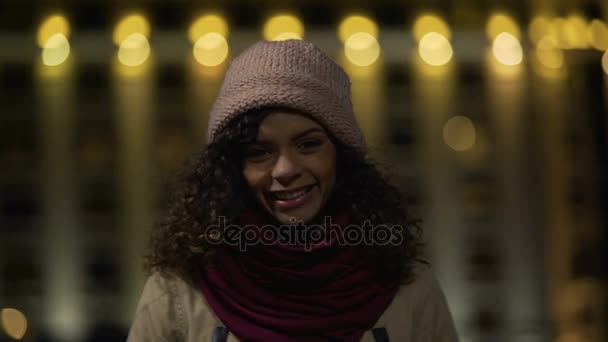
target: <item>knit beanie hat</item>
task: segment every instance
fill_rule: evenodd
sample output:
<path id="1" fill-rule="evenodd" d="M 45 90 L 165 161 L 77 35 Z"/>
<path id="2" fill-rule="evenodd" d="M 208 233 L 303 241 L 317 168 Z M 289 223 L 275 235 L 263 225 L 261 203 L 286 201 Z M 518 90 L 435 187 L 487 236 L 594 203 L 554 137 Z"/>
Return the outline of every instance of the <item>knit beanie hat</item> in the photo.
<path id="1" fill-rule="evenodd" d="M 364 136 L 356 120 L 351 102 L 350 79 L 343 69 L 313 44 L 300 40 L 287 40 L 285 41 L 260 41 L 246 50 L 232 61 L 227 71 L 220 91 L 210 111 L 207 136 L 207 143 L 211 142 L 230 120 L 248 111 L 268 107 L 279 107 L 290 108 L 310 115 L 343 143 L 352 147 L 365 155 L 366 145 Z"/>

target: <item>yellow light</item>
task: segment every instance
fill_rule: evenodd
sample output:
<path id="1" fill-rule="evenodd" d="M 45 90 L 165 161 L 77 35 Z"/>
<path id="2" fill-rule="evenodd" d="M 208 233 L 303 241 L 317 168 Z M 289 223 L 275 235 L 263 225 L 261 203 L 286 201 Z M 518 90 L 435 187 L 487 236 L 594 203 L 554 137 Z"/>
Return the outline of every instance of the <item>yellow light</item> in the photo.
<path id="1" fill-rule="evenodd" d="M 529 28 L 529 37 L 532 42 L 536 43 L 542 39 L 542 38 L 548 34 L 551 29 L 551 22 L 547 18 L 541 17 L 535 17 L 531 22 Z"/>
<path id="2" fill-rule="evenodd" d="M 475 128 L 472 122 L 469 118 L 462 116 L 454 116 L 445 123 L 443 129 L 443 135 L 445 143 L 451 148 L 456 151 L 465 151 L 471 148 L 475 144 L 476 138 L 476 133 Z"/>
<path id="3" fill-rule="evenodd" d="M 281 41 L 293 39 L 298 40 L 302 39 L 303 38 L 299 35 L 293 32 L 285 32 L 275 36 L 276 37 L 272 40 L 277 41 Z"/>
<path id="4" fill-rule="evenodd" d="M 65 36 L 61 33 L 57 33 L 49 38 L 44 45 L 42 53 L 42 60 L 44 65 L 51 66 L 56 66 L 61 64 L 66 61 L 70 53 L 70 46 L 69 42 Z"/>
<path id="5" fill-rule="evenodd" d="M 524 69 L 522 64 L 512 65 L 508 65 L 504 64 L 497 59 L 493 52 L 493 48 L 488 48 L 484 57 L 490 72 L 495 75 L 497 79 L 504 80 L 519 80 Z M 541 66 L 540 63 L 533 63 L 538 61 L 535 57 L 532 60 L 532 66 L 542 67 L 542 70 L 557 70 L 555 69 L 548 69 Z"/>
<path id="6" fill-rule="evenodd" d="M 212 33 L 213 32 L 223 36 L 224 37 L 228 37 L 228 25 L 225 19 L 220 16 L 212 14 L 210 14 L 198 18 L 190 27 L 189 32 L 188 32 L 190 41 L 194 43 L 200 39 L 203 36 L 208 33 Z"/>
<path id="7" fill-rule="evenodd" d="M 228 44 L 223 35 L 214 32 L 210 32 L 199 38 L 194 45 L 193 52 L 195 58 L 200 64 L 211 67 L 219 65 L 226 60 L 229 50 Z"/>
<path id="8" fill-rule="evenodd" d="M 413 56 L 414 68 L 418 72 L 427 79 L 439 79 L 437 80 L 445 79 L 450 77 L 449 75 L 453 73 L 454 67 L 453 63 L 449 63 L 442 65 L 433 65 L 429 64 L 421 58 L 419 51 L 412 51 Z"/>
<path id="9" fill-rule="evenodd" d="M 510 66 L 520 64 L 523 58 L 523 51 L 518 39 L 509 33 L 505 32 L 501 32 L 493 41 L 492 51 L 497 61 L 498 61 L 502 64 Z"/>
<path id="10" fill-rule="evenodd" d="M 548 68 L 554 69 L 558 69 L 563 66 L 564 58 L 562 51 L 557 47 L 557 43 L 554 38 L 549 36 L 544 36 L 538 43 L 536 49 L 536 55 L 540 64 Z"/>
<path id="11" fill-rule="evenodd" d="M 557 39 L 558 47 L 562 49 L 569 49 L 573 47 L 570 43 L 568 37 L 567 26 L 567 19 L 559 18 L 560 17 L 551 19 L 551 29 Z"/>
<path id="12" fill-rule="evenodd" d="M 451 37 L 451 33 L 449 27 L 446 22 L 439 17 L 434 15 L 426 14 L 428 15 L 423 15 L 416 19 L 413 28 L 413 33 L 416 41 L 420 41 L 427 33 L 434 32 L 438 33 L 443 36 L 449 40 Z"/>
<path id="13" fill-rule="evenodd" d="M 504 14 L 494 14 L 489 18 L 486 28 L 486 32 L 487 36 L 490 41 L 494 41 L 497 36 L 504 32 L 506 32 L 518 39 L 520 38 L 520 31 L 518 25 L 511 17 Z"/>
<path id="14" fill-rule="evenodd" d="M 147 20 L 141 15 L 137 14 L 133 14 L 126 17 L 119 22 L 114 31 L 113 40 L 116 45 L 120 45 L 130 36 L 136 33 L 144 36 L 145 38 L 149 38 L 150 34 L 150 26 Z"/>
<path id="15" fill-rule="evenodd" d="M 3 329 L 9 337 L 13 339 L 20 340 L 25 334 L 27 330 L 27 320 L 24 314 L 18 310 L 11 308 L 6 308 L 1 310 L 1 321 Z"/>
<path id="16" fill-rule="evenodd" d="M 566 45 L 571 48 L 587 48 L 587 41 L 586 37 L 587 29 L 587 25 L 586 20 L 582 17 L 578 15 L 571 15 L 565 20 L 564 24 L 559 32 L 562 36 L 562 40 L 565 41 Z"/>
<path id="17" fill-rule="evenodd" d="M 437 66 L 443 65 L 449 62 L 453 55 L 453 49 L 448 39 L 442 35 L 436 32 L 432 32 L 423 36 L 418 47 L 419 54 L 423 61 L 430 65 Z"/>
<path id="18" fill-rule="evenodd" d="M 66 18 L 60 15 L 53 15 L 44 20 L 39 29 L 37 35 L 37 43 L 40 48 L 44 47 L 47 41 L 54 35 L 58 33 L 62 33 L 65 37 L 69 37 L 70 31 L 70 27 L 68 22 Z"/>
<path id="19" fill-rule="evenodd" d="M 344 43 L 349 39 L 351 35 L 361 32 L 367 33 L 377 39 L 379 32 L 377 24 L 374 21 L 367 17 L 358 15 L 351 15 L 346 18 L 341 22 L 339 26 L 338 33 L 340 40 Z"/>
<path id="20" fill-rule="evenodd" d="M 603 54 L 602 59 L 602 67 L 605 73 L 608 75 L 608 50 Z"/>
<path id="21" fill-rule="evenodd" d="M 275 40 L 298 39 L 302 39 L 304 35 L 304 27 L 300 20 L 294 16 L 290 15 L 278 15 L 269 19 L 265 24 L 263 30 L 263 34 L 265 39 L 270 41 Z"/>
<path id="22" fill-rule="evenodd" d="M 565 80 L 567 76 L 568 69 L 563 67 L 557 68 L 550 68 L 542 65 L 538 58 L 531 59 L 531 66 L 533 71 L 537 74 L 544 78 L 548 79 L 559 80 Z M 502 66 L 509 69 L 514 67 L 510 67 Z M 494 60 L 495 63 L 499 63 L 497 62 Z"/>
<path id="23" fill-rule="evenodd" d="M 145 63 L 134 66 L 128 66 L 124 64 L 117 58 L 114 59 L 112 65 L 113 71 L 121 78 L 125 79 L 129 78 L 134 79 L 142 79 L 146 77 L 150 70 L 153 58 L 151 54 Z"/>
<path id="24" fill-rule="evenodd" d="M 608 50 L 608 26 L 602 21 L 594 18 L 588 26 L 587 31 L 587 38 L 590 45 L 597 50 L 604 51 Z"/>
<path id="25" fill-rule="evenodd" d="M 349 60 L 352 63 L 359 66 L 368 66 L 374 63 L 378 58 L 380 54 L 380 47 L 378 41 L 370 33 L 359 32 L 358 33 L 352 34 L 345 43 L 344 48 L 345 55 Z"/>
<path id="26" fill-rule="evenodd" d="M 143 34 L 139 33 L 135 33 L 128 36 L 120 45 L 118 53 L 118 58 L 120 62 L 124 65 L 129 66 L 137 66 L 143 64 L 148 58 L 150 54 L 150 46 L 147 39 Z"/>

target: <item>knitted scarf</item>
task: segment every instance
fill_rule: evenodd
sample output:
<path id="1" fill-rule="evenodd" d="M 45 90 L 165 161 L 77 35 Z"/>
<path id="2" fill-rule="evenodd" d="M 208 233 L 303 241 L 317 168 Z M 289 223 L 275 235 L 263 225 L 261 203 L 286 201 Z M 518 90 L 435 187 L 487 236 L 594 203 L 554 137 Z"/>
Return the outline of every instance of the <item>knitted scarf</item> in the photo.
<path id="1" fill-rule="evenodd" d="M 339 245 L 336 239 L 312 245 L 307 250 L 301 245 L 297 246 L 277 243 L 249 246 L 245 252 L 232 250 L 215 263 L 196 271 L 196 279 L 208 304 L 228 330 L 242 341 L 328 341 L 359 341 L 366 330 L 370 330 L 392 300 L 399 286 L 379 281 L 375 266 L 355 253 L 352 247 Z M 350 220 L 349 214 L 332 215 L 333 223 L 345 228 Z M 263 219 L 249 213 L 244 217 L 247 223 L 255 227 L 262 227 Z"/>

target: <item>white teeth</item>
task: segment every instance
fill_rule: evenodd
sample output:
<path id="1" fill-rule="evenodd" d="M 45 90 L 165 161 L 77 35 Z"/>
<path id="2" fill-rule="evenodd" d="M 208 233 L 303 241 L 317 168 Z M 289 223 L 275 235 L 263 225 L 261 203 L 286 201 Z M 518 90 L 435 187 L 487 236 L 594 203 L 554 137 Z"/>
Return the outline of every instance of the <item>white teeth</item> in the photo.
<path id="1" fill-rule="evenodd" d="M 287 200 L 296 198 L 301 196 L 307 192 L 312 188 L 310 187 L 309 187 L 302 190 L 295 192 L 274 192 L 275 197 L 281 200 Z"/>

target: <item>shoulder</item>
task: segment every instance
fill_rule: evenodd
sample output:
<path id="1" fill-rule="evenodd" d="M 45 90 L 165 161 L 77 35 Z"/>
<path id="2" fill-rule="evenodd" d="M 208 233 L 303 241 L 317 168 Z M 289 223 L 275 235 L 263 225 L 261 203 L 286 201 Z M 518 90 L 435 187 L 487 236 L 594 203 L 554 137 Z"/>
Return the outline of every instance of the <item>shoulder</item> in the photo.
<path id="1" fill-rule="evenodd" d="M 182 281 L 177 276 L 155 273 L 148 277 L 141 295 L 139 301 L 129 334 L 128 342 L 136 342 L 149 340 L 162 341 L 179 341 L 183 340 L 185 325 L 184 317 L 181 313 L 177 304 Z"/>
<path id="2" fill-rule="evenodd" d="M 420 263 L 416 263 L 413 269 L 413 279 L 408 283 L 400 286 L 391 303 L 385 312 L 382 318 L 389 319 L 403 315 L 403 313 L 407 313 L 412 319 L 407 321 L 411 322 L 424 307 L 424 304 L 429 296 L 433 297 L 436 296 L 438 291 L 441 292 L 431 269 L 428 265 Z"/>
<path id="3" fill-rule="evenodd" d="M 429 265 L 421 263 L 416 263 L 413 269 L 413 274 L 414 274 L 412 282 L 401 286 L 399 292 L 409 295 L 418 299 L 422 300 L 430 296 L 433 297 L 438 295 L 442 295 L 442 291 L 433 271 Z"/>
<path id="4" fill-rule="evenodd" d="M 203 296 L 194 283 L 179 276 L 171 274 L 153 273 L 147 280 L 140 299 L 130 335 L 149 336 L 145 338 L 129 338 L 129 342 L 134 341 L 145 341 L 150 339 L 150 333 L 159 338 L 151 340 L 184 341 L 190 341 L 205 340 L 215 327 L 220 324 L 216 316 L 212 313 Z"/>
<path id="5" fill-rule="evenodd" d="M 442 290 L 430 266 L 423 264 L 417 264 L 414 268 L 414 277 L 413 281 L 400 287 L 392 302 L 378 322 L 385 325 L 390 334 L 394 335 L 394 339 L 412 341 L 458 341 L 453 322 L 447 302 Z"/>
<path id="6" fill-rule="evenodd" d="M 436 305 L 437 303 L 446 302 L 446 300 L 442 289 L 431 267 L 425 264 L 416 264 L 414 271 L 414 278 L 411 283 L 401 286 L 399 292 L 401 300 L 406 299 L 412 305 L 412 309 L 417 313 L 421 313 L 428 309 L 430 305 Z"/>
<path id="7" fill-rule="evenodd" d="M 138 306 L 137 311 L 144 310 L 151 307 L 156 306 L 164 302 L 175 300 L 176 297 L 182 293 L 188 290 L 188 284 L 182 279 L 176 275 L 170 274 L 165 274 L 158 272 L 156 272 L 148 277 L 141 295 Z"/>

